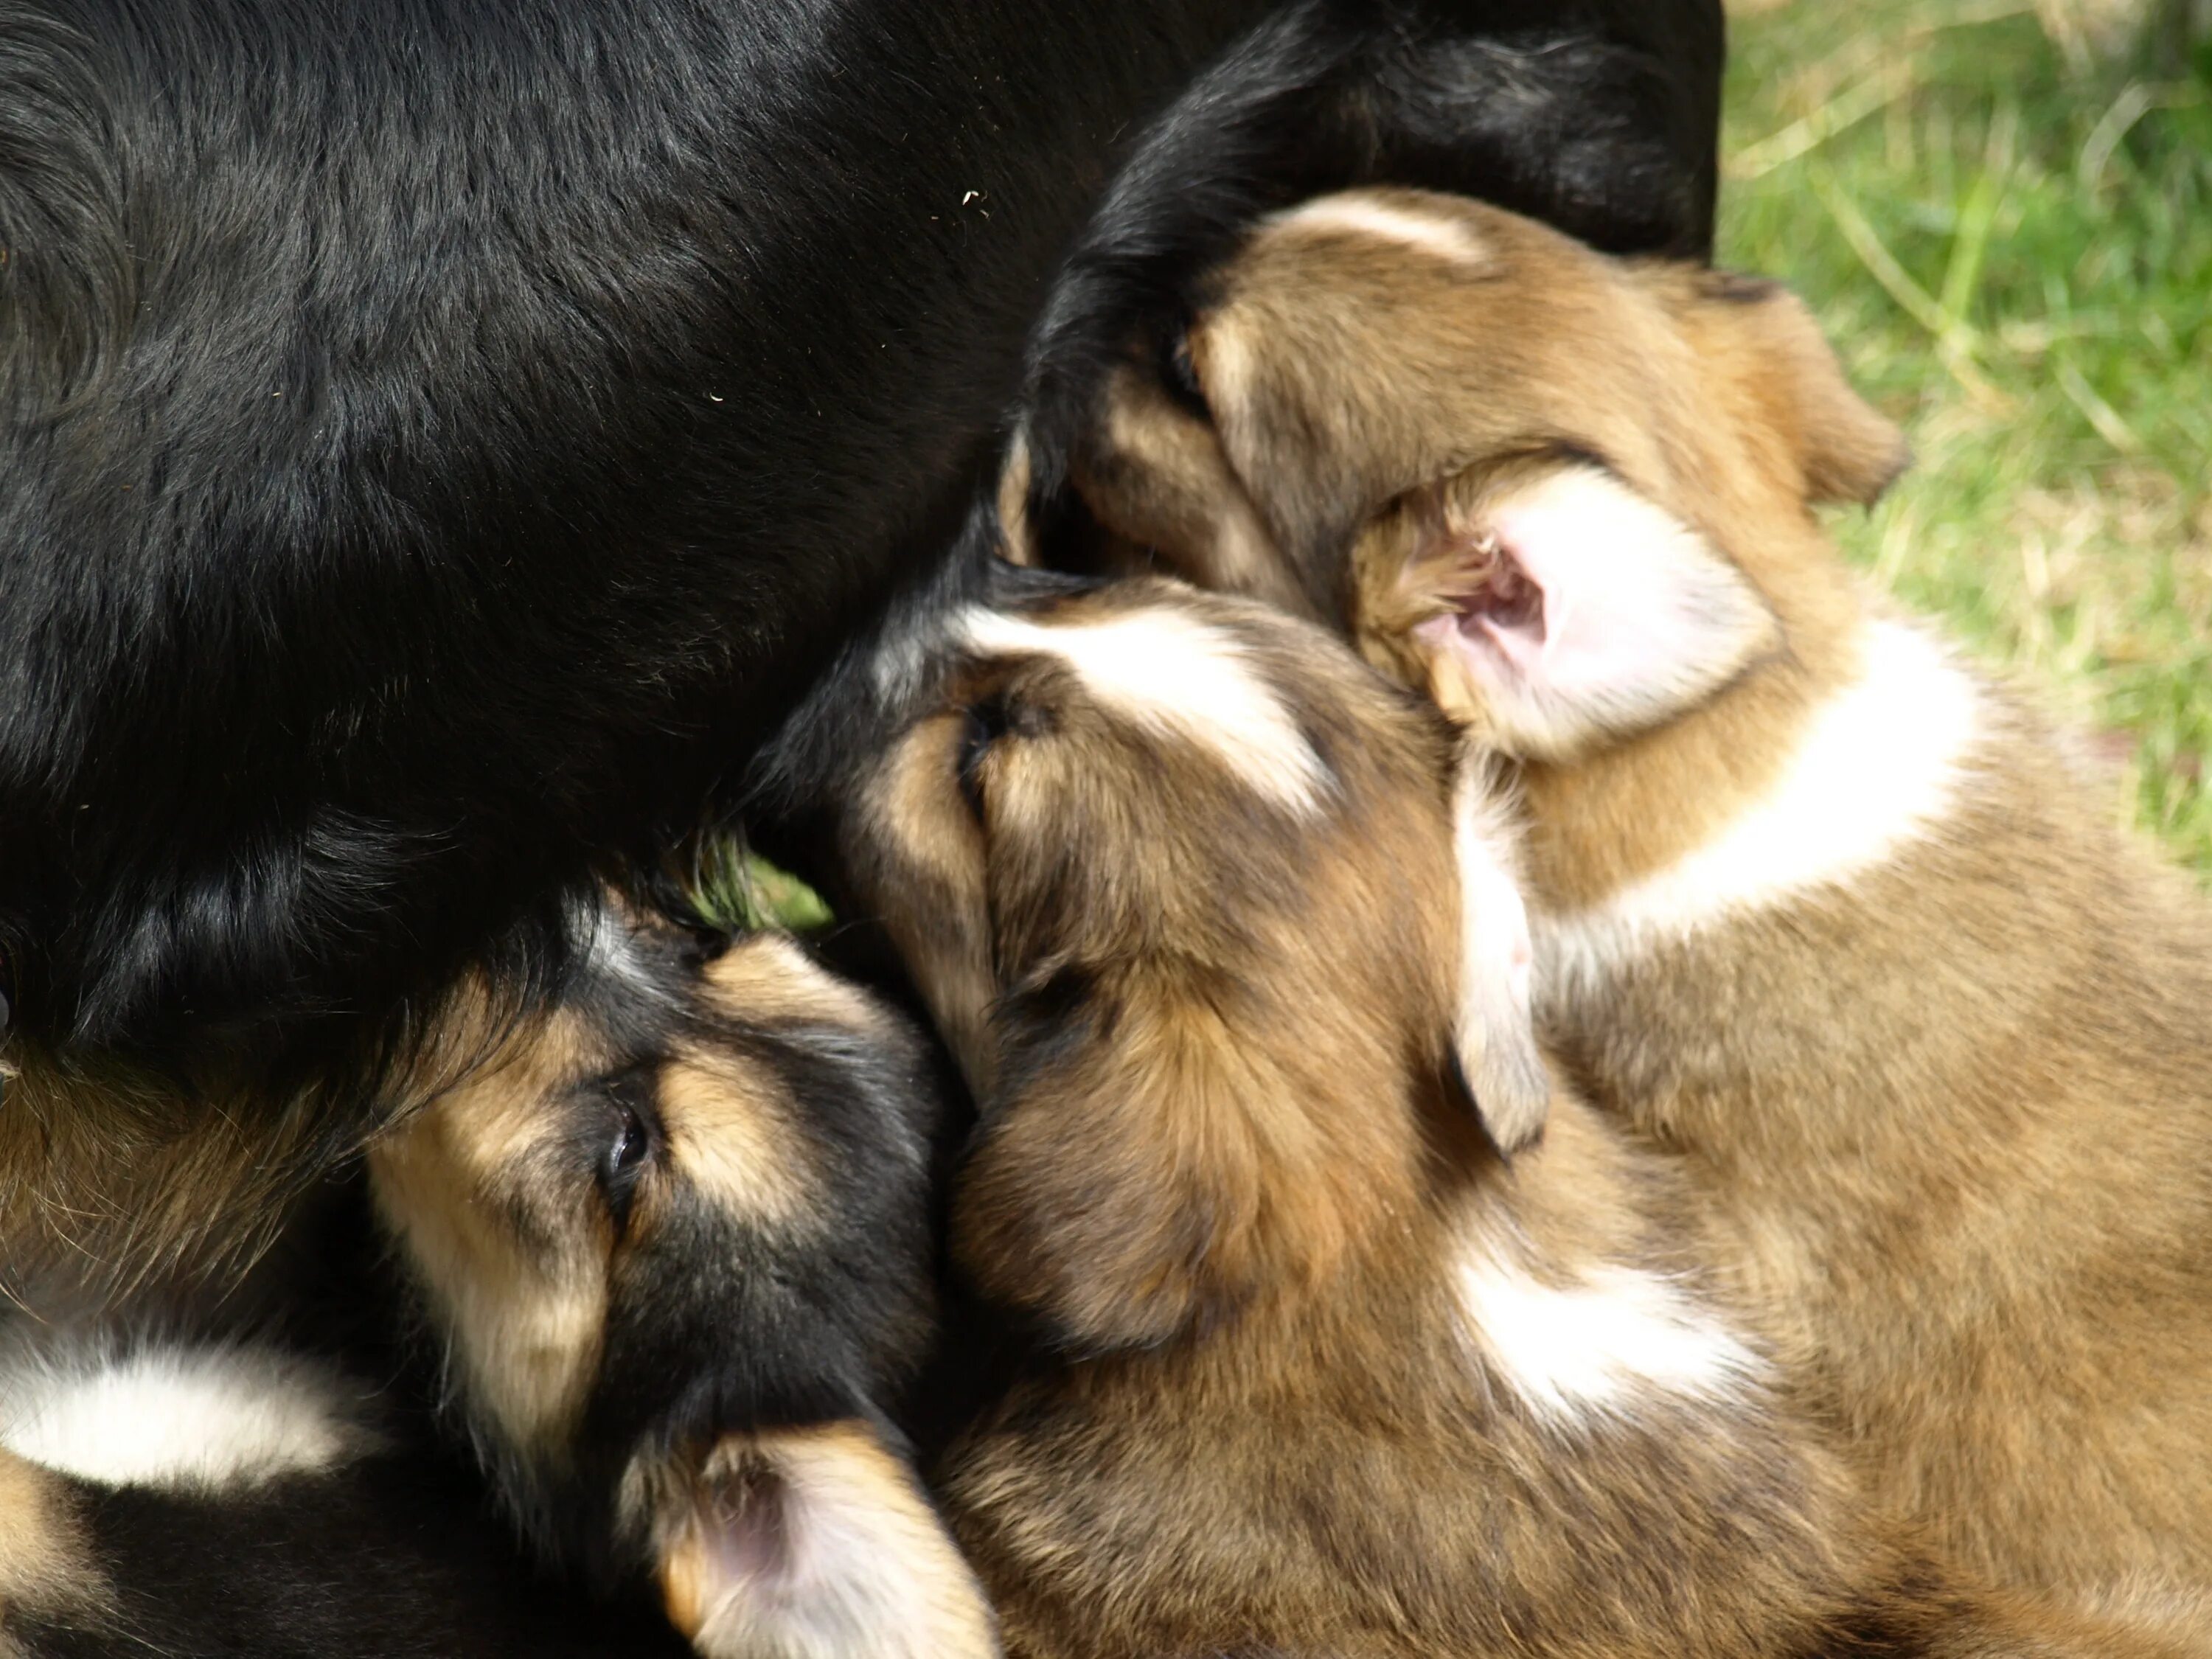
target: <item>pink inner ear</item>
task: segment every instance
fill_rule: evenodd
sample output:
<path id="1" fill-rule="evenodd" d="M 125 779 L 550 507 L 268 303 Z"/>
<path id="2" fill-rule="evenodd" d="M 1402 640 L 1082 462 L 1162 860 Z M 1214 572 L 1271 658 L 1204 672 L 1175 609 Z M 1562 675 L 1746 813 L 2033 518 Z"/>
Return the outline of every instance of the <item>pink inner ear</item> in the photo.
<path id="1" fill-rule="evenodd" d="M 1773 632 L 1772 617 L 1747 581 L 1694 531 L 1603 471 L 1575 465 L 1548 474 L 1488 508 L 1479 526 L 1451 528 L 1455 556 L 1437 591 L 1453 610 L 1417 630 L 1423 641 L 1459 657 L 1503 731 L 1539 752 L 1571 744 L 1597 729 L 1627 730 L 1668 717 L 1734 675 Z"/>
<path id="2" fill-rule="evenodd" d="M 765 1653 L 798 1659 L 865 1653 L 883 1659 L 987 1659 L 997 1651 L 990 1612 L 981 1591 L 908 1467 L 869 1425 L 855 1421 L 726 1436 L 690 1484 L 661 1547 L 661 1579 L 672 1617 L 703 1659 L 750 1659 Z"/>
<path id="3" fill-rule="evenodd" d="M 716 1579 L 725 1583 L 753 1586 L 782 1583 L 793 1577 L 793 1498 L 781 1474 L 769 1467 L 750 1467 L 715 1486 L 708 1499 L 708 1526 L 703 1529 L 709 1567 Z"/>

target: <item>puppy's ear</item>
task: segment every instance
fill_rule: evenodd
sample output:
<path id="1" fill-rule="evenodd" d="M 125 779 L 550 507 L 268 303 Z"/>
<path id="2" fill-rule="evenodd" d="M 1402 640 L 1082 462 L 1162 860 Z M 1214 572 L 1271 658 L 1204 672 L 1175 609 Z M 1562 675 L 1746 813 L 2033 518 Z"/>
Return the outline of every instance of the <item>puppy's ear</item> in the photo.
<path id="1" fill-rule="evenodd" d="M 1217 998 L 1153 981 L 1108 987 L 1063 972 L 1034 992 L 1007 998 L 996 1019 L 1006 1039 L 994 1101 L 955 1193 L 953 1246 L 959 1261 L 988 1294 L 1036 1315 L 1064 1342 L 1091 1352 L 1159 1343 L 1232 1315 L 1264 1285 L 1294 1285 L 1341 1241 L 1344 1225 L 1330 1205 L 1312 1197 L 1327 1182 L 1262 1044 L 1240 1041 Z"/>
<path id="2" fill-rule="evenodd" d="M 1692 285 L 1686 325 L 1702 362 L 1713 372 L 1731 375 L 1750 397 L 1758 428 L 1780 436 L 1795 462 L 1803 500 L 1875 503 L 1910 464 L 1911 451 L 1900 430 L 1857 395 L 1809 309 L 1780 284 L 1727 273 L 1706 272 Z"/>
<path id="3" fill-rule="evenodd" d="M 664 1473 L 650 1482 L 653 1542 L 661 1589 L 671 1620 L 707 1659 L 842 1659 L 861 1654 L 888 1659 L 988 1659 L 999 1652 L 993 1617 L 980 1586 L 922 1492 L 908 1462 L 867 1423 L 850 1421 L 723 1437 L 696 1468 Z"/>
<path id="4" fill-rule="evenodd" d="M 1685 712 L 1780 643 L 1780 625 L 1752 582 L 1698 532 L 1597 466 L 1575 463 L 1550 469 L 1462 510 L 1444 501 L 1420 511 L 1402 581 L 1429 619 L 1413 629 L 1438 703 L 1504 752 L 1523 758 L 1567 759 L 1603 738 L 1629 736 Z"/>
<path id="5" fill-rule="evenodd" d="M 1123 364 L 1109 378 L 1102 420 L 1072 457 L 1071 476 L 1077 492 L 1101 526 L 1133 544 L 1149 550 L 1178 574 L 1202 588 L 1252 595 L 1301 615 L 1317 611 L 1273 540 L 1208 422 L 1133 368 Z"/>
<path id="6" fill-rule="evenodd" d="M 1478 1115 L 1493 1145 L 1508 1156 L 1537 1141 L 1547 1119 L 1552 1081 L 1536 1037 L 1532 1002 L 1533 950 L 1526 908 L 1510 863 L 1511 836 L 1499 798 L 1482 767 L 1471 760 L 1462 766 L 1454 796 L 1454 850 L 1460 885 L 1462 951 L 1454 1037 L 1455 1057 Z"/>

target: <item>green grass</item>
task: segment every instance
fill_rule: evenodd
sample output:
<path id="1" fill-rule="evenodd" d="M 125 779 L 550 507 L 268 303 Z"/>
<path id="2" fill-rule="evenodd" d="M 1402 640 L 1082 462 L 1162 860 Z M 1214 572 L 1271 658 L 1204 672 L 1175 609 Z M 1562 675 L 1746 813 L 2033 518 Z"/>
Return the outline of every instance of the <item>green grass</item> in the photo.
<path id="1" fill-rule="evenodd" d="M 2212 876 L 2212 797 L 2203 774 L 2212 747 L 2212 64 L 2156 75 L 2124 52 L 2100 58 L 2017 0 L 1800 0 L 1747 7 L 1733 16 L 1719 257 L 1786 279 L 1814 306 L 1858 385 L 1912 435 L 1917 467 L 1876 511 L 1837 517 L 1846 550 L 1908 605 L 1942 616 L 1984 657 L 2043 687 L 2059 712 L 2094 727 L 2126 778 L 2123 809 L 2200 872 Z"/>
<path id="2" fill-rule="evenodd" d="M 732 836 L 710 842 L 691 882 L 692 894 L 710 918 L 726 926 L 748 929 L 778 928 L 802 933 L 826 927 L 834 920 L 827 904 L 809 884 L 748 850 Z"/>

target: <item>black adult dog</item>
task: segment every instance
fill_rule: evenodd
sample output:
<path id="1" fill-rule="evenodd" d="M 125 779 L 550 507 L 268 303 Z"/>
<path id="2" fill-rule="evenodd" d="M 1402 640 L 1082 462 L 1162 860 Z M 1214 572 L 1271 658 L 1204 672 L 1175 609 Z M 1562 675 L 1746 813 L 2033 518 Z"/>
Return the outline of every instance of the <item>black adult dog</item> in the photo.
<path id="1" fill-rule="evenodd" d="M 416 998 L 504 939 L 526 962 L 557 955 L 562 900 L 594 866 L 664 846 L 873 607 L 945 546 L 1018 397 L 1046 488 L 1108 354 L 1253 211 L 1318 190 L 1379 179 L 1468 191 L 1534 212 L 1607 247 L 1698 250 L 1710 233 L 1721 35 L 1719 0 L 1084 0 L 1037 6 L 1011 0 L 0 0 L 0 981 L 29 1054 L 150 1062 L 201 1091 L 345 1073 Z"/>

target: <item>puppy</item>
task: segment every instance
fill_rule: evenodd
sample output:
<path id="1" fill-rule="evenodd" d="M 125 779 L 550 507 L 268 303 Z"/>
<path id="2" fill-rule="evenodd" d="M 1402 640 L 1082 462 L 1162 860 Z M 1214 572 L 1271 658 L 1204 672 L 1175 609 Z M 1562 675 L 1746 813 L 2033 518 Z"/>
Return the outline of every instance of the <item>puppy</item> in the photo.
<path id="1" fill-rule="evenodd" d="M 690 1641 L 708 1656 L 985 1656 L 996 1652 L 990 1612 L 915 1479 L 885 1408 L 906 1383 L 932 1326 L 926 1178 L 933 1102 L 918 1040 L 884 1007 L 775 937 L 744 939 L 702 963 L 684 936 L 604 909 L 589 917 L 581 970 L 549 1012 L 515 1024 L 465 1079 L 371 1146 L 368 1187 L 443 1389 L 503 1504 L 543 1563 L 601 1591 L 608 1613 L 537 1576 L 398 1400 L 267 1340 L 44 1334 L 0 1361 L 0 1482 L 19 1496 L 0 1538 L 2 1626 L 32 1655 L 100 1651 L 656 1653 Z"/>
<path id="2" fill-rule="evenodd" d="M 2065 742 L 2019 697 L 1865 591 L 1820 532 L 1815 503 L 1874 499 L 1905 461 L 1898 433 L 1854 395 L 1802 306 L 1771 286 L 1670 264 L 1609 260 L 1516 216 L 1447 197 L 1372 192 L 1322 199 L 1271 222 L 1215 278 L 1188 338 L 1154 370 L 1125 368 L 1082 471 L 1086 501 L 1102 522 L 1203 582 L 1263 594 L 1350 630 L 1370 660 L 1431 694 L 1478 741 L 1512 762 L 1524 817 L 1540 1015 L 1583 1091 L 1682 1159 L 1737 1285 L 1814 1364 L 1822 1412 L 1843 1425 L 1864 1475 L 1978 1568 L 2015 1582 L 2082 1586 L 2132 1571 L 2212 1583 L 2212 910 L 2112 823 L 2104 791 L 2069 765 Z"/>
<path id="3" fill-rule="evenodd" d="M 841 835 L 850 882 L 882 912 L 974 1085 L 983 1116 L 952 1203 L 957 1257 L 985 1292 L 1036 1322 L 1044 1344 L 950 1452 L 944 1485 L 957 1529 L 998 1602 L 1010 1652 L 1030 1656 L 1528 1656 L 2119 1653 L 2132 1638 L 1966 1592 L 1873 1510 L 1789 1407 L 1768 1352 L 1699 1260 L 1695 1214 L 1669 1161 L 1637 1148 L 1550 1082 L 1529 1022 L 1528 939 L 1495 800 L 1435 712 L 1389 686 L 1321 631 L 1262 608 L 1157 583 L 1086 591 L 1007 575 L 998 602 L 956 615 L 933 657 L 905 659 L 906 712 L 847 773 Z"/>

